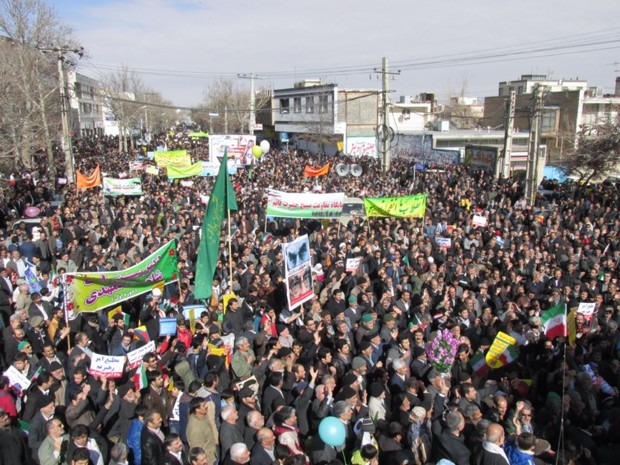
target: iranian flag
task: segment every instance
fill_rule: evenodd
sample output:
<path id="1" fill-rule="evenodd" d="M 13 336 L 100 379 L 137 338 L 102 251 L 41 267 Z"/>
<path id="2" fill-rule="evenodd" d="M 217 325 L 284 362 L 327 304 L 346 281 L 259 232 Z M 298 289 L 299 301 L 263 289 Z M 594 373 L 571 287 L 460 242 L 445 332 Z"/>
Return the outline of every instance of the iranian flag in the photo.
<path id="1" fill-rule="evenodd" d="M 541 319 L 544 329 L 546 337 L 552 340 L 557 337 L 565 337 L 567 333 L 567 325 L 566 308 L 565 304 L 559 304 L 544 312 L 541 316 Z"/>
<path id="2" fill-rule="evenodd" d="M 499 357 L 498 362 L 503 366 L 507 365 L 518 359 L 518 355 L 517 346 L 510 344 Z"/>
<path id="3" fill-rule="evenodd" d="M 140 391 L 148 386 L 147 376 L 146 374 L 145 365 L 141 364 L 134 376 L 133 379 L 136 391 Z"/>
<path id="4" fill-rule="evenodd" d="M 484 355 L 480 350 L 471 358 L 471 363 L 473 370 L 474 374 L 479 377 L 482 377 L 486 375 L 489 369 L 489 367 L 486 362 Z"/>

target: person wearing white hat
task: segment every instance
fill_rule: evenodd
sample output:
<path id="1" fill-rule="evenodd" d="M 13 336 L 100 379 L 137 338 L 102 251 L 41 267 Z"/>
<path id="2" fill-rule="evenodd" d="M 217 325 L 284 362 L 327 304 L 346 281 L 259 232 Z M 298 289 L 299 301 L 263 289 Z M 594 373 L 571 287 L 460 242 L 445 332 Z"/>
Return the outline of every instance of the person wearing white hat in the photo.
<path id="1" fill-rule="evenodd" d="M 159 319 L 165 316 L 163 310 L 159 308 L 160 301 L 162 293 L 159 288 L 154 288 L 151 293 L 140 313 L 140 320 L 146 327 L 150 340 L 156 340 L 159 336 Z"/>

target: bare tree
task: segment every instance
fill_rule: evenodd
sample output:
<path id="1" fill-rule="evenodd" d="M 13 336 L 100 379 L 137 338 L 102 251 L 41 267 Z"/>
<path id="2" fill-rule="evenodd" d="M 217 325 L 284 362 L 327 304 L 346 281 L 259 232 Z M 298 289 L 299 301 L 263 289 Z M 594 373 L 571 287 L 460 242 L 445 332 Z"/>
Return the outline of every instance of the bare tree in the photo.
<path id="1" fill-rule="evenodd" d="M 102 86 L 104 104 L 113 115 L 118 125 L 119 135 L 119 152 L 128 153 L 127 140 L 132 128 L 137 128 L 141 113 L 145 106 L 137 97 L 141 96 L 144 97 L 146 93 L 146 86 L 141 78 L 134 70 L 123 64 L 118 70 L 109 74 L 102 79 Z M 133 145 L 133 138 L 129 138 Z"/>
<path id="2" fill-rule="evenodd" d="M 594 125 L 582 127 L 578 134 L 578 143 L 576 149 L 566 158 L 564 167 L 569 175 L 576 175 L 580 177 L 577 186 L 586 186 L 591 179 L 604 177 L 620 168 L 620 116 L 614 121 L 608 121 Z"/>
<path id="3" fill-rule="evenodd" d="M 60 102 L 56 64 L 57 57 L 44 54 L 42 50 L 48 49 L 55 44 L 63 44 L 77 45 L 68 27 L 62 23 L 54 11 L 42 0 L 0 0 L 0 33 L 4 39 L 0 45 L 0 59 L 3 63 L 3 68 L 0 72 L 0 78 L 5 86 L 0 94 L 3 111 L 2 132 L 9 136 L 0 141 L 0 152 L 9 162 L 9 167 L 15 167 L 20 163 L 31 168 L 33 152 L 43 148 L 47 151 L 49 171 L 54 171 L 54 142 L 59 139 Z M 70 62 L 72 57 L 64 57 Z"/>
<path id="4" fill-rule="evenodd" d="M 226 79 L 218 79 L 210 85 L 205 94 L 201 110 L 195 111 L 192 118 L 196 121 L 205 123 L 210 121 L 209 113 L 218 113 L 218 118 L 202 129 L 208 129 L 209 125 L 213 127 L 214 131 L 223 133 L 227 129 L 229 134 L 241 134 L 249 132 L 250 101 L 250 91 L 241 88 L 239 84 L 234 80 Z M 259 89 L 255 94 L 255 109 L 261 109 L 269 100 L 269 92 L 265 89 Z"/>

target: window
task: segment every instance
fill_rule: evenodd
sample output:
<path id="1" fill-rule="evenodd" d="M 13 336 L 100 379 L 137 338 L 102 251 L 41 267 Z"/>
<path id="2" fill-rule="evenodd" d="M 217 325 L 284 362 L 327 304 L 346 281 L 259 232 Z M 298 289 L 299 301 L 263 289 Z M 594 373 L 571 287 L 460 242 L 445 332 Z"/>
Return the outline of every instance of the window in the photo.
<path id="1" fill-rule="evenodd" d="M 289 98 L 281 98 L 280 101 L 280 114 L 289 114 L 290 110 L 289 103 Z"/>
<path id="2" fill-rule="evenodd" d="M 306 112 L 309 113 L 314 113 L 315 102 L 314 97 L 314 96 L 310 96 L 306 97 Z"/>
<path id="3" fill-rule="evenodd" d="M 499 96 L 503 96 L 504 92 L 504 89 L 500 87 L 499 90 Z"/>
<path id="4" fill-rule="evenodd" d="M 546 110 L 543 112 L 542 119 L 541 132 L 545 133 L 556 132 L 556 128 L 557 110 Z"/>
<path id="5" fill-rule="evenodd" d="M 320 95 L 319 98 L 319 113 L 326 113 L 328 112 L 329 104 L 329 96 L 327 95 Z"/>
<path id="6" fill-rule="evenodd" d="M 295 97 L 294 100 L 294 113 L 301 113 L 301 97 Z"/>
<path id="7" fill-rule="evenodd" d="M 522 86 L 518 86 L 517 94 L 522 95 L 524 92 L 524 87 Z"/>

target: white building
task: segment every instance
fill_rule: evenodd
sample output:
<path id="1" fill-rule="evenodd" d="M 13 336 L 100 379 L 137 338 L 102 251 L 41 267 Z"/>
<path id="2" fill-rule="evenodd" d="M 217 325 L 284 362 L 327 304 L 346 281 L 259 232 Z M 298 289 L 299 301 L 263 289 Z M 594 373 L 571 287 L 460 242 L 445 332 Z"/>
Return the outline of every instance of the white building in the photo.
<path id="1" fill-rule="evenodd" d="M 104 134 L 104 127 L 101 102 L 99 96 L 99 82 L 96 80 L 81 74 L 74 71 L 67 71 L 69 111 L 69 121 L 70 131 L 76 136 L 83 137 L 87 137 Z"/>

